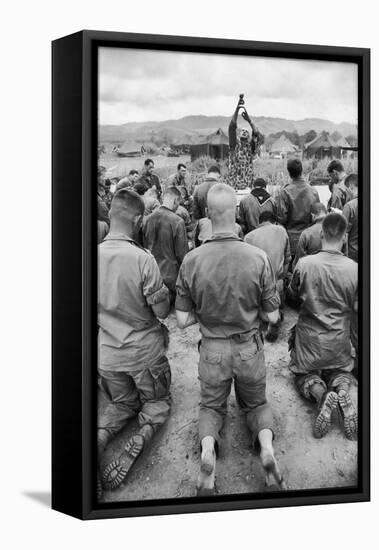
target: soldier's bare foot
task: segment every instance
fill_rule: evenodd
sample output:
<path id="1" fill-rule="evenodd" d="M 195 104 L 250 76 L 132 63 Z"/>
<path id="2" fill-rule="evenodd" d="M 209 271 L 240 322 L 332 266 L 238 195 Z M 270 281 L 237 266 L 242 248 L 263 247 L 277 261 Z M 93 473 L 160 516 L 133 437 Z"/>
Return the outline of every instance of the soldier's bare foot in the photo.
<path id="1" fill-rule="evenodd" d="M 120 486 L 128 474 L 131 468 L 143 450 L 144 444 L 144 437 L 137 433 L 128 440 L 123 451 L 118 458 L 109 464 L 104 470 L 102 476 L 102 481 L 105 488 L 108 489 L 113 490 Z"/>
<path id="2" fill-rule="evenodd" d="M 265 474 L 265 483 L 266 491 L 271 491 L 286 490 L 287 487 L 281 474 L 276 460 L 273 454 L 270 450 L 265 449 L 261 449 L 260 455 L 262 466 L 264 470 Z"/>
<path id="3" fill-rule="evenodd" d="M 207 436 L 202 441 L 202 447 L 200 471 L 197 483 L 197 495 L 200 496 L 214 494 L 215 490 L 215 474 L 216 464 L 215 441 L 213 437 Z"/>
<path id="4" fill-rule="evenodd" d="M 356 410 L 353 404 L 350 394 L 344 390 L 340 390 L 338 394 L 338 403 L 339 409 L 342 415 L 344 427 L 344 432 L 346 436 L 349 440 L 353 440 L 357 438 L 358 426 L 358 415 Z"/>

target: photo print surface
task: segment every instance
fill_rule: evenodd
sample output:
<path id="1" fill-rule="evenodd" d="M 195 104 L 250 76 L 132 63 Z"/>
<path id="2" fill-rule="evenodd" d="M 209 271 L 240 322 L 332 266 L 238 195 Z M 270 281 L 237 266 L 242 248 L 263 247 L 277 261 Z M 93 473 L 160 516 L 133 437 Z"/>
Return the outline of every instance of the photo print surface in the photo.
<path id="1" fill-rule="evenodd" d="M 357 486 L 358 258 L 358 74 L 356 63 L 100 47 L 98 51 L 98 163 L 97 186 L 98 272 L 98 501 L 104 503 L 221 495 L 237 495 Z"/>

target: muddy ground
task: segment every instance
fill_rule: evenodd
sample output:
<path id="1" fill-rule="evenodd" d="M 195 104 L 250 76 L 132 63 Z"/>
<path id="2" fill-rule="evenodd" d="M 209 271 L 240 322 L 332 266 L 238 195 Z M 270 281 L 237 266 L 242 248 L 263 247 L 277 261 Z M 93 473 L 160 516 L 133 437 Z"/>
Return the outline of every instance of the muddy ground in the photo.
<path id="1" fill-rule="evenodd" d="M 137 501 L 161 498 L 191 497 L 196 495 L 196 482 L 199 469 L 199 446 L 197 434 L 197 422 L 199 399 L 199 385 L 197 377 L 198 351 L 197 344 L 200 337 L 197 325 L 181 330 L 177 328 L 174 313 L 165 322 L 170 330 L 169 358 L 172 371 L 172 413 L 167 423 L 156 435 L 151 445 L 139 459 L 130 473 L 126 483 L 113 492 L 104 491 L 103 502 L 122 501 Z M 288 369 L 287 334 L 289 329 L 296 321 L 297 313 L 288 307 L 278 341 L 272 344 L 266 342 L 265 351 L 267 370 L 267 395 L 275 416 L 275 449 L 278 460 L 289 489 L 296 490 L 304 489 L 351 486 L 357 483 L 357 444 L 346 439 L 336 417 L 330 432 L 321 441 L 312 437 L 312 425 L 315 415 L 314 405 L 299 396 L 294 387 L 291 374 Z M 264 491 L 264 480 L 259 458 L 253 450 L 242 412 L 238 408 L 232 390 L 216 472 L 217 493 L 222 494 L 254 493 Z M 109 446 L 104 457 L 104 462 L 108 463 L 121 451 L 128 436 L 137 429 L 137 423 L 134 419 Z M 352 389 L 352 397 L 356 401 L 356 388 Z"/>

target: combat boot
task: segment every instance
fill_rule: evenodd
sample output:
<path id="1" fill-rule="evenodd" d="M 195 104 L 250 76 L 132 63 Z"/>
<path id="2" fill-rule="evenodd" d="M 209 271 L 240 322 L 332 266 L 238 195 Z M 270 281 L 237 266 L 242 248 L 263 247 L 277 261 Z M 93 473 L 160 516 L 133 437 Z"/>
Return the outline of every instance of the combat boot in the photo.
<path id="1" fill-rule="evenodd" d="M 127 476 L 130 470 L 142 452 L 147 442 L 151 439 L 154 432 L 152 426 L 147 424 L 141 427 L 139 431 L 128 440 L 123 450 L 117 459 L 113 461 L 103 470 L 102 479 L 103 486 L 107 489 L 114 490 L 120 486 Z"/>

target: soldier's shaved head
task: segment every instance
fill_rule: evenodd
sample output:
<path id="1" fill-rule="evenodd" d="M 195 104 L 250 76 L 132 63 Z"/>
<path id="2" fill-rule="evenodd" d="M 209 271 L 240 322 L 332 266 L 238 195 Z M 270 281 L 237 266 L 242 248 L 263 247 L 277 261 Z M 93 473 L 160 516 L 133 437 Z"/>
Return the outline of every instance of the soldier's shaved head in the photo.
<path id="1" fill-rule="evenodd" d="M 131 222 L 136 218 L 143 215 L 145 206 L 141 197 L 135 191 L 124 188 L 115 193 L 113 198 L 110 213 L 111 223 L 117 220 Z"/>
<path id="2" fill-rule="evenodd" d="M 233 232 L 235 229 L 235 222 L 237 201 L 235 193 L 232 187 L 223 183 L 219 183 L 211 187 L 207 195 L 207 204 L 208 216 L 211 220 L 212 224 L 213 233 L 218 232 Z"/>
<path id="3" fill-rule="evenodd" d="M 217 215 L 222 214 L 229 210 L 235 211 L 237 204 L 236 195 L 232 187 L 226 184 L 218 183 L 211 187 L 207 195 L 207 201 L 208 211 L 216 214 Z"/>
<path id="4" fill-rule="evenodd" d="M 323 239 L 329 243 L 337 243 L 343 240 L 346 233 L 347 226 L 347 222 L 345 218 L 342 214 L 338 213 L 329 213 L 324 219 L 322 225 L 322 229 Z"/>

